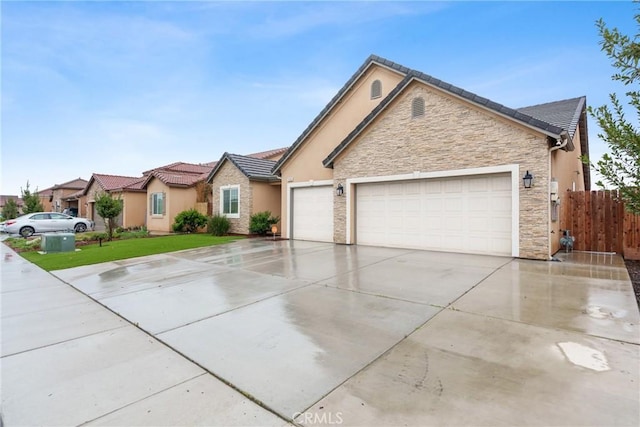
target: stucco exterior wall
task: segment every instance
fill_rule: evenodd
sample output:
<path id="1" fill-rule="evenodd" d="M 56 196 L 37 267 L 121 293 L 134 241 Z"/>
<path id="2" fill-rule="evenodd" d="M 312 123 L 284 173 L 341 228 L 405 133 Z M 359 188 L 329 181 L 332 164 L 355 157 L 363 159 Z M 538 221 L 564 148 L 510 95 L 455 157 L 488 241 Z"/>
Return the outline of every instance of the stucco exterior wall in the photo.
<path id="1" fill-rule="evenodd" d="M 558 181 L 558 191 L 560 203 L 558 210 L 558 221 L 551 221 L 551 248 L 552 254 L 556 252 L 561 248 L 560 243 L 560 239 L 562 236 L 562 230 L 571 227 L 563 222 L 563 203 L 566 199 L 566 193 L 569 191 L 585 191 L 582 162 L 579 157 L 582 155 L 580 143 L 580 131 L 578 127 L 573 138 L 575 150 L 571 152 L 566 152 L 563 150 L 557 150 L 551 153 L 551 177 Z"/>
<path id="2" fill-rule="evenodd" d="M 416 171 L 427 172 L 518 164 L 521 178 L 527 169 L 535 175 L 534 187 L 526 190 L 520 187 L 519 196 L 520 233 L 519 240 L 520 256 L 526 258 L 549 259 L 549 218 L 548 203 L 549 155 L 545 136 L 424 85 L 416 82 L 406 89 L 404 93 L 359 137 L 334 161 L 334 187 L 348 178 L 405 174 Z M 334 238 L 337 243 L 346 243 L 346 197 L 334 197 Z M 422 96 L 425 102 L 425 115 L 417 118 L 411 118 L 411 102 L 415 96 Z"/>
<path id="3" fill-rule="evenodd" d="M 182 211 L 195 208 L 197 195 L 194 187 L 185 188 L 181 187 L 169 187 L 157 178 L 153 178 L 147 185 L 146 201 L 147 207 L 146 222 L 147 220 L 147 229 L 152 232 L 172 232 L 172 226 L 177 215 Z M 164 193 L 165 211 L 164 215 L 153 215 L 150 208 L 150 199 L 153 193 Z"/>
<path id="4" fill-rule="evenodd" d="M 123 203 L 122 222 L 122 227 L 128 228 L 145 226 L 146 221 L 147 211 L 147 194 L 144 192 L 126 192 L 122 194 Z"/>
<path id="5" fill-rule="evenodd" d="M 252 194 L 252 214 L 265 211 L 270 211 L 272 215 L 281 217 L 281 186 L 278 184 L 274 184 L 263 182 L 252 181 L 250 185 Z M 277 227 L 281 232 L 281 223 L 277 223 Z"/>
<path id="6" fill-rule="evenodd" d="M 356 83 L 345 95 L 342 100 L 311 134 L 307 139 L 286 162 L 281 169 L 282 182 L 303 182 L 311 180 L 330 180 L 333 176 L 332 170 L 324 167 L 321 163 L 331 152 L 375 107 L 402 79 L 401 75 L 374 64 Z M 380 80 L 382 88 L 382 97 L 371 99 L 371 84 L 376 80 Z M 281 212 L 286 212 L 288 194 L 286 185 L 282 185 L 281 200 Z M 284 237 L 288 237 L 286 215 L 282 215 L 281 229 Z"/>
<path id="7" fill-rule="evenodd" d="M 239 218 L 229 218 L 231 226 L 229 233 L 245 234 L 249 234 L 249 223 L 252 212 L 252 193 L 248 178 L 234 165 L 230 162 L 225 160 L 224 163 L 217 172 L 212 182 L 212 199 L 213 213 L 222 214 L 220 191 L 220 186 L 238 185 L 240 189 L 239 192 Z"/>

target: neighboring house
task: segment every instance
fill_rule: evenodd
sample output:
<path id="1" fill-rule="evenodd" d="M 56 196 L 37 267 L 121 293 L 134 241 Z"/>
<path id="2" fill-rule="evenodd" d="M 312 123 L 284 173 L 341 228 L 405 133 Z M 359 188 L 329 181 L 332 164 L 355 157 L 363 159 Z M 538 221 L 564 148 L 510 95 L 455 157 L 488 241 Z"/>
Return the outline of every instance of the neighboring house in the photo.
<path id="1" fill-rule="evenodd" d="M 146 212 L 146 192 L 142 185 L 146 178 L 143 177 L 132 177 L 93 173 L 90 179 L 82 192 L 82 196 L 86 198 L 87 217 L 95 222 L 97 230 L 105 230 L 105 221 L 98 215 L 95 204 L 96 196 L 101 193 L 109 193 L 112 197 L 121 199 L 123 205 L 123 209 L 116 221 L 117 225 L 125 228 L 138 227 L 145 225 Z"/>
<path id="2" fill-rule="evenodd" d="M 214 211 L 229 218 L 231 224 L 230 233 L 249 234 L 250 216 L 258 212 L 270 211 L 273 216 L 280 216 L 280 179 L 270 172 L 277 162 L 257 157 L 267 152 L 247 156 L 227 153 L 223 155 L 207 178 L 207 182 L 211 184 L 212 190 Z M 278 154 L 283 154 L 284 150 Z"/>
<path id="3" fill-rule="evenodd" d="M 209 191 L 199 191 L 199 186 L 204 184 L 207 177 L 215 165 L 215 162 L 200 164 L 177 162 L 144 172 L 144 179 L 142 186 L 146 193 L 146 203 L 148 207 L 146 215 L 146 224 L 149 231 L 154 232 L 171 232 L 175 217 L 182 211 L 196 208 L 196 202 L 207 202 L 203 198 L 209 195 Z"/>
<path id="4" fill-rule="evenodd" d="M 509 108 L 424 74 L 376 56 L 370 56 L 311 123 L 271 170 L 282 179 L 282 234 L 293 239 L 509 256 L 548 260 L 559 248 L 559 205 L 554 201 L 556 188 L 561 200 L 567 190 L 590 189 L 589 167 L 580 162 L 580 155 L 588 155 L 588 144 L 585 96 L 518 109 Z M 528 173 L 533 176 L 532 188 L 524 188 L 523 179 Z"/>
<path id="5" fill-rule="evenodd" d="M 23 201 L 21 197 L 16 195 L 0 195 L 0 214 L 9 199 L 13 199 L 15 201 L 18 208 L 18 212 L 21 213 L 22 211 L 23 205 Z"/>
<path id="6" fill-rule="evenodd" d="M 85 199 L 82 193 L 88 182 L 88 181 L 81 178 L 78 178 L 61 184 L 57 184 L 50 188 L 51 210 L 55 212 L 61 212 L 67 209 L 73 209 L 77 212 L 77 216 L 81 217 L 86 215 Z"/>

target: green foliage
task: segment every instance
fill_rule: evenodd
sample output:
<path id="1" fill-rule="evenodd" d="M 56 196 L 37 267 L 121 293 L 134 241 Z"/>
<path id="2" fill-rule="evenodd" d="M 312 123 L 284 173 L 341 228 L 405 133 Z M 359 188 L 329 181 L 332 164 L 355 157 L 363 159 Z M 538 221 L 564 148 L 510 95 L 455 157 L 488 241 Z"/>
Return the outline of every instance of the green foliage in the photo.
<path id="1" fill-rule="evenodd" d="M 589 112 L 596 120 L 602 131 L 598 136 L 607 143 L 611 152 L 604 155 L 596 164 L 591 166 L 596 169 L 606 182 L 619 189 L 627 210 L 636 214 L 640 214 L 640 134 L 637 126 L 625 117 L 623 105 L 616 94 L 610 94 L 611 107 L 606 105 L 595 108 L 590 107 Z M 640 33 L 632 39 L 628 36 L 620 33 L 617 28 L 609 29 L 601 18 L 596 24 L 600 33 L 602 50 L 612 61 L 612 65 L 619 70 L 612 76 L 613 80 L 619 81 L 625 85 L 630 85 L 640 80 L 640 69 L 639 65 L 640 57 Z M 633 116 L 637 118 L 640 114 L 640 92 L 636 90 L 630 90 L 625 93 L 630 107 L 634 109 Z M 640 14 L 636 14 L 634 18 L 640 28 Z M 603 181 L 597 181 L 597 185 L 604 187 Z M 590 160 L 585 158 L 585 163 Z"/>
<path id="2" fill-rule="evenodd" d="M 207 225 L 207 217 L 199 212 L 195 209 L 192 209 L 180 212 L 175 218 L 172 228 L 174 232 L 185 232 L 189 233 L 193 232 L 197 232 L 198 229 Z"/>
<path id="3" fill-rule="evenodd" d="M 208 223 L 207 225 L 208 229 L 208 233 L 212 234 L 215 236 L 223 236 L 227 234 L 231 226 L 229 219 L 227 217 L 217 214 L 208 219 Z"/>
<path id="4" fill-rule="evenodd" d="M 98 215 L 104 218 L 107 228 L 108 240 L 112 240 L 114 235 L 115 220 L 122 211 L 123 207 L 122 200 L 118 198 L 113 198 L 110 194 L 102 192 L 96 195 L 95 200 L 95 204 Z"/>
<path id="5" fill-rule="evenodd" d="M 30 186 L 29 181 L 27 181 L 25 190 L 21 188 L 21 196 L 23 200 L 23 214 L 26 214 L 36 212 L 43 212 L 44 208 L 37 193 L 38 193 L 37 187 L 33 194 L 30 190 Z"/>
<path id="6" fill-rule="evenodd" d="M 12 219 L 18 217 L 19 213 L 17 202 L 12 198 L 9 198 L 6 202 L 2 209 L 2 216 L 3 220 Z"/>
<path id="7" fill-rule="evenodd" d="M 250 232 L 261 235 L 266 235 L 271 229 L 272 225 L 277 224 L 280 220 L 280 218 L 271 216 L 271 211 L 263 211 L 251 215 L 250 220 Z"/>

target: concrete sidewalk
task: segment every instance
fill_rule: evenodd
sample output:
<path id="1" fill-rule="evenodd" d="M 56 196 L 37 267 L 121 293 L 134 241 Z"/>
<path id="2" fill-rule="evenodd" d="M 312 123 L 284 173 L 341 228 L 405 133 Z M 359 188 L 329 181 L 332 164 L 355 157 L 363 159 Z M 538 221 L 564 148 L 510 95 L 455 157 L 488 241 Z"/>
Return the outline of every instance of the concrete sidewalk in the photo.
<path id="1" fill-rule="evenodd" d="M 23 259 L 1 243 L 1 257 L 2 356 L 0 363 L 2 378 L 2 418 L 5 426 L 106 424 L 111 425 L 287 425 L 285 421 L 259 406 L 165 345 L 60 280 Z"/>

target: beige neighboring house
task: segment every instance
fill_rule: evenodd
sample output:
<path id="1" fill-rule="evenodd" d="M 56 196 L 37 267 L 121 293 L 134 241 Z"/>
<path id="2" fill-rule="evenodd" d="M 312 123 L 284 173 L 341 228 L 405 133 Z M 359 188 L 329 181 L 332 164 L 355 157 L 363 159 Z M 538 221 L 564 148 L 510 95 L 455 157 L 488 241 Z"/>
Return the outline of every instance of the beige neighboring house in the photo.
<path id="1" fill-rule="evenodd" d="M 200 164 L 177 162 L 144 172 L 144 180 L 141 187 L 145 190 L 145 202 L 147 207 L 146 220 L 147 227 L 150 232 L 171 232 L 176 215 L 183 211 L 196 208 L 198 202 L 206 202 L 209 191 L 201 191 L 199 187 L 205 183 L 207 177 L 215 165 L 215 162 Z"/>
<path id="2" fill-rule="evenodd" d="M 146 192 L 142 185 L 146 177 L 133 177 L 94 173 L 83 190 L 82 196 L 86 198 L 87 210 L 87 218 L 93 220 L 95 223 L 96 230 L 105 230 L 105 221 L 97 214 L 95 203 L 96 195 L 104 192 L 109 194 L 115 198 L 119 198 L 123 204 L 123 209 L 116 221 L 117 225 L 126 228 L 140 227 L 145 225 L 146 213 Z"/>
<path id="3" fill-rule="evenodd" d="M 51 187 L 52 211 L 58 212 L 62 212 L 69 209 L 73 209 L 78 217 L 82 217 L 86 215 L 85 199 L 82 193 L 88 182 L 86 179 L 78 178 L 61 184 L 57 184 Z"/>
<path id="4" fill-rule="evenodd" d="M 86 216 L 85 200 L 81 194 L 88 181 L 81 178 L 78 178 L 64 183 L 55 185 L 42 190 L 37 191 L 41 203 L 45 212 L 62 212 L 66 209 L 74 209 L 79 217 Z"/>
<path id="5" fill-rule="evenodd" d="M 305 130 L 271 171 L 282 178 L 282 236 L 294 239 L 517 257 L 547 260 L 560 248 L 559 204 L 567 190 L 590 189 L 589 168 L 581 163 L 580 155 L 588 155 L 586 97 L 580 97 L 516 109 L 507 107 L 417 71 L 376 56 L 370 56 Z M 532 187 L 525 188 L 524 177 L 533 176 Z"/>

